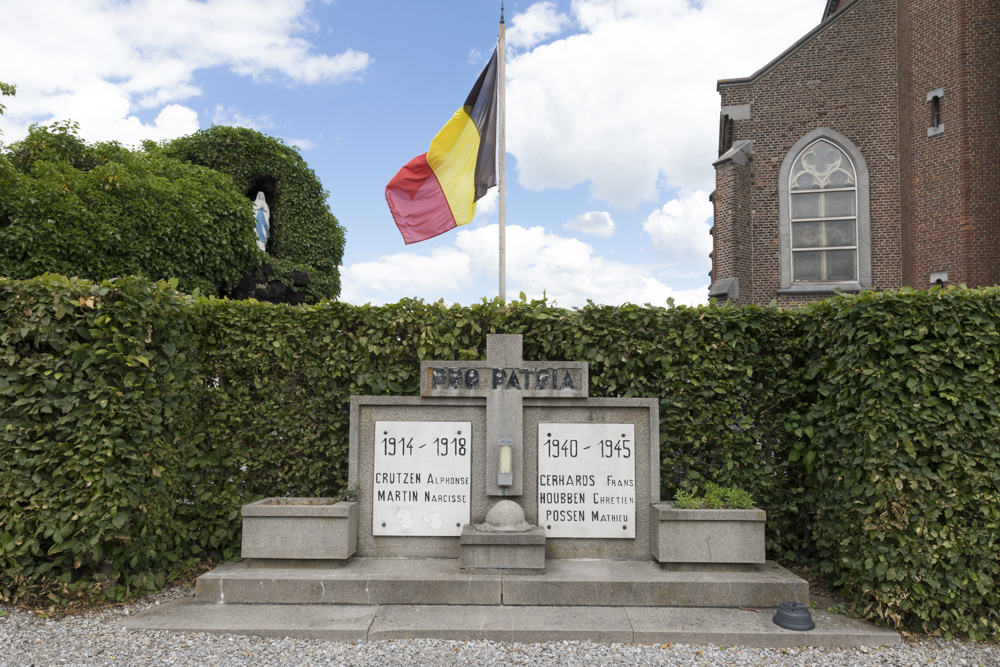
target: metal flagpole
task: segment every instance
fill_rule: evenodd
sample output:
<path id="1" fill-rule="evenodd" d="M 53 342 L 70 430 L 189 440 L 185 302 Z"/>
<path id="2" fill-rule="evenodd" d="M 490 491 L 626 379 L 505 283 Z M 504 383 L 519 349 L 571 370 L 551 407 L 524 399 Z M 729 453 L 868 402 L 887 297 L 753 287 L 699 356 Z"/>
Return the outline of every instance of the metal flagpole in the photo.
<path id="1" fill-rule="evenodd" d="M 499 297 L 502 302 L 506 302 L 505 268 L 506 260 L 505 218 L 506 210 L 505 135 L 505 26 L 503 4 L 502 0 L 501 5 L 501 15 L 499 29 L 498 56 L 498 112 L 497 119 L 498 159 L 499 231 Z"/>

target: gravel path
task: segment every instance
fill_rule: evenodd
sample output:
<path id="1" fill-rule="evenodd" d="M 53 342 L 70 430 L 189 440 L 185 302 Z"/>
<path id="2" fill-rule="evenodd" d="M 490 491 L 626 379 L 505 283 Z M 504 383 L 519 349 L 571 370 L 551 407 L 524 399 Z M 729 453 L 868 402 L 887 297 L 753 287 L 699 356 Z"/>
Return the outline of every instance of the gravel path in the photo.
<path id="1" fill-rule="evenodd" d="M 124 606 L 95 610 L 54 622 L 20 610 L 0 607 L 0 613 L 7 612 L 0 620 L 0 667 L 74 665 L 255 665 L 373 665 L 611 665 L 738 666 L 779 665 L 783 667 L 832 666 L 912 667 L 916 665 L 1000 667 L 1000 647 L 981 644 L 932 640 L 890 648 L 832 649 L 756 649 L 708 646 L 599 644 L 573 641 L 538 644 L 513 644 L 428 640 L 389 641 L 362 643 L 260 638 L 199 633 L 177 634 L 158 631 L 127 632 L 117 624 L 119 619 L 170 599 L 193 595 L 193 588 L 181 586 Z"/>

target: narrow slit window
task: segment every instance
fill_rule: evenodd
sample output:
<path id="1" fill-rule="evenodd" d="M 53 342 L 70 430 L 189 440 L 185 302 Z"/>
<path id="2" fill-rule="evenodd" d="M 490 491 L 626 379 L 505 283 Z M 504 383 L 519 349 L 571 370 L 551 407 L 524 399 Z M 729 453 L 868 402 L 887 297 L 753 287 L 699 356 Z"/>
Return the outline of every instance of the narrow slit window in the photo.
<path id="1" fill-rule="evenodd" d="M 945 123 L 942 116 L 942 102 L 945 95 L 945 91 L 944 87 L 939 87 L 927 92 L 926 97 L 927 102 L 930 106 L 930 123 L 927 129 L 927 135 L 932 136 L 939 135 L 945 131 Z"/>

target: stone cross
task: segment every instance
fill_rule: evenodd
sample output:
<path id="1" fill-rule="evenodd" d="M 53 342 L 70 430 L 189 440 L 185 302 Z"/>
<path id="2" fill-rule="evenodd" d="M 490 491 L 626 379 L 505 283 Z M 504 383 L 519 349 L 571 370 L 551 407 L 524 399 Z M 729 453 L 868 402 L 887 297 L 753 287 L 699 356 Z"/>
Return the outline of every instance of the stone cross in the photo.
<path id="1" fill-rule="evenodd" d="M 589 375 L 587 362 L 531 362 L 522 360 L 522 335 L 488 334 L 487 339 L 487 361 L 421 361 L 421 395 L 426 398 L 441 397 L 485 397 L 487 409 L 486 459 L 487 471 L 487 496 L 522 496 L 523 462 L 522 398 L 586 398 L 588 394 Z M 497 484 L 499 441 L 509 437 L 514 443 L 512 462 L 513 482 L 508 488 Z"/>

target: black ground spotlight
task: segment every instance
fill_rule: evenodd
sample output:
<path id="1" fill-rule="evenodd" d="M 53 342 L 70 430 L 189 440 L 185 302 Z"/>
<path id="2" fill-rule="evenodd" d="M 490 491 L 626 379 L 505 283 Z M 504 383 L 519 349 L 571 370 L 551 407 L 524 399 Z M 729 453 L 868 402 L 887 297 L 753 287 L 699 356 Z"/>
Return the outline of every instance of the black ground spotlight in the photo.
<path id="1" fill-rule="evenodd" d="M 808 608 L 804 604 L 793 602 L 782 602 L 778 607 L 773 619 L 774 623 L 780 627 L 787 629 L 798 631 L 805 631 L 812 630 L 815 626 Z"/>

